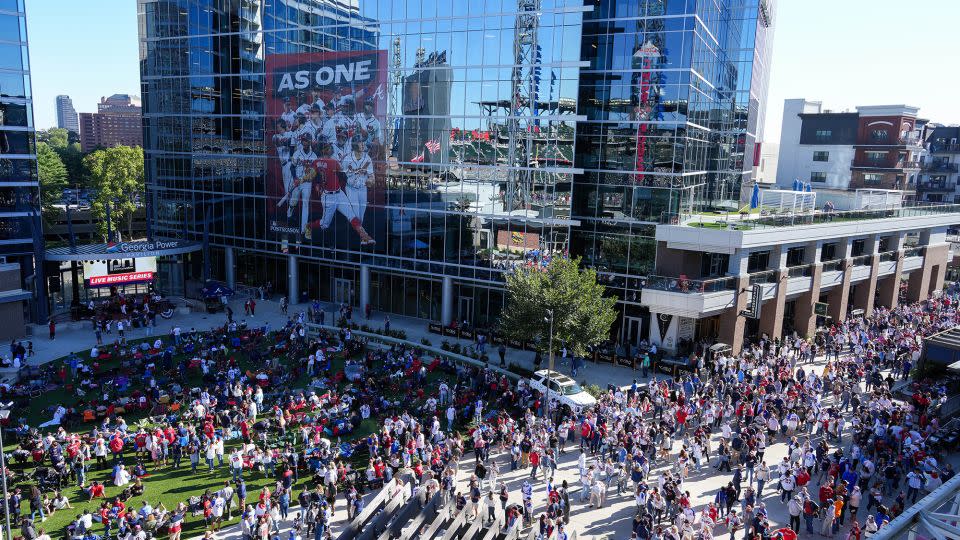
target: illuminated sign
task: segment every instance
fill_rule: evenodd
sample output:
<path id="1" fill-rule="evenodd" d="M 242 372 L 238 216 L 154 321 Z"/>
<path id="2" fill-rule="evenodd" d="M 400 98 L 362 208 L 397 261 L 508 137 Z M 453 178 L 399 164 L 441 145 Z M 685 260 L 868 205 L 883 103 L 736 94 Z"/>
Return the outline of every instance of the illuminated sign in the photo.
<path id="1" fill-rule="evenodd" d="M 97 287 L 119 285 L 135 283 L 150 282 L 154 280 L 154 272 L 131 272 L 133 273 L 117 274 L 91 277 L 88 281 L 88 286 L 93 287 Z"/>

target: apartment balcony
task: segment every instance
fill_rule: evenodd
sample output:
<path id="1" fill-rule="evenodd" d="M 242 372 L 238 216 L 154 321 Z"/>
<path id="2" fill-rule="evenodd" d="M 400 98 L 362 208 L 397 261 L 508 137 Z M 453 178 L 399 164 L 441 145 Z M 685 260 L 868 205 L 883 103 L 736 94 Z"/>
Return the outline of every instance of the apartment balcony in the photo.
<path id="1" fill-rule="evenodd" d="M 896 171 L 906 169 L 920 169 L 923 164 L 919 161 L 914 161 L 900 160 L 896 161 L 876 159 L 861 159 L 855 161 L 851 168 L 855 170 L 875 170 Z"/>
<path id="2" fill-rule="evenodd" d="M 957 173 L 960 169 L 957 163 L 941 162 L 934 161 L 936 162 L 929 162 L 923 163 L 922 168 L 923 172 L 940 173 Z"/>
<path id="3" fill-rule="evenodd" d="M 951 144 L 935 143 L 930 145 L 930 153 L 960 153 L 960 144 Z"/>
<path id="4" fill-rule="evenodd" d="M 955 192 L 957 186 L 955 182 L 933 181 L 926 181 L 917 182 L 917 192 Z"/>

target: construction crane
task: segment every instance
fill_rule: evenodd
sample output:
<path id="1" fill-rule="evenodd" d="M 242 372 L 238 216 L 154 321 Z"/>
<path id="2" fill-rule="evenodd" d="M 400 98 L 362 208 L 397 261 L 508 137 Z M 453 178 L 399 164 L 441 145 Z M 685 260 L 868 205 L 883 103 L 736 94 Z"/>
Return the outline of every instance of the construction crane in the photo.
<path id="1" fill-rule="evenodd" d="M 393 40 L 393 56 L 392 63 L 393 70 L 391 76 L 390 100 L 388 109 L 389 113 L 393 115 L 393 119 L 389 121 L 387 127 L 388 131 L 386 140 L 391 141 L 391 151 L 394 157 L 399 149 L 398 131 L 401 116 L 400 105 L 400 97 L 402 89 L 403 76 L 402 71 L 402 58 L 401 39 L 398 37 Z"/>

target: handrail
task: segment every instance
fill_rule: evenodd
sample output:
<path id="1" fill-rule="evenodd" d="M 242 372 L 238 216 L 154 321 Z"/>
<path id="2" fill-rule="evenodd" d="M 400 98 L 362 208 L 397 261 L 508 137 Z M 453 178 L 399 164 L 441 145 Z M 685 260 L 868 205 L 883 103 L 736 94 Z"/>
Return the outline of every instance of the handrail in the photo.
<path id="1" fill-rule="evenodd" d="M 643 287 L 648 289 L 682 293 L 687 294 L 697 294 L 736 290 L 736 277 L 726 277 L 706 279 L 691 279 L 684 276 L 675 276 L 649 275 Z"/>
<path id="2" fill-rule="evenodd" d="M 751 273 L 749 276 L 749 281 L 750 285 L 772 283 L 776 283 L 778 270 L 767 270 Z"/>
<path id="3" fill-rule="evenodd" d="M 868 266 L 872 264 L 873 255 L 861 255 L 851 259 L 851 266 Z"/>
<path id="4" fill-rule="evenodd" d="M 358 330 L 350 328 L 351 334 L 384 343 L 403 345 L 418 348 L 438 356 L 447 357 L 457 362 L 468 364 L 477 367 L 485 368 L 515 380 L 519 380 L 521 376 L 510 371 L 482 361 L 438 348 L 404 339 Z M 321 325 L 317 323 L 304 323 L 308 332 L 315 332 L 320 329 L 336 333 L 340 331 L 341 327 L 329 325 Z"/>
<path id="5" fill-rule="evenodd" d="M 847 221 L 860 221 L 864 220 L 898 218 L 960 213 L 960 204 L 939 204 L 918 202 L 912 205 L 869 209 L 834 211 L 819 211 L 791 214 L 783 214 L 758 217 L 754 219 L 737 216 L 737 220 L 728 222 L 735 225 L 738 230 L 826 224 Z M 719 223 L 726 224 L 726 220 L 718 220 Z"/>
<path id="6" fill-rule="evenodd" d="M 909 248 L 905 249 L 903 254 L 904 258 L 909 257 L 923 256 L 924 252 L 924 247 L 917 247 Z"/>

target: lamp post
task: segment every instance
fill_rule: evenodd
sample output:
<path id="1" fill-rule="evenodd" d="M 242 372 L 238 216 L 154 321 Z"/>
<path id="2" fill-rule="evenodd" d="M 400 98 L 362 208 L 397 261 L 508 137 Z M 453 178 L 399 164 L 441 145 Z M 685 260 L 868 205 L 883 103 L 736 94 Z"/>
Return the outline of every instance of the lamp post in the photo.
<path id="1" fill-rule="evenodd" d="M 9 501 L 6 470 L 5 455 L 3 450 L 2 431 L 2 427 L 0 427 L 0 474 L 2 474 L 2 483 L 4 511 L 6 528 L 6 540 L 13 540 L 13 535 L 11 526 L 10 515 Z M 10 409 L 4 409 L 0 411 L 0 420 L 5 420 L 10 416 Z M 4 404 L 7 407 L 11 404 Z"/>
<path id="2" fill-rule="evenodd" d="M 545 322 L 549 322 L 548 356 L 548 363 L 547 392 L 545 410 L 545 417 L 549 423 L 550 420 L 550 397 L 549 393 L 551 389 L 549 384 L 552 380 L 552 376 L 554 368 L 553 343 L 554 317 L 554 313 L 552 309 L 546 309 L 547 317 L 543 318 Z"/>

